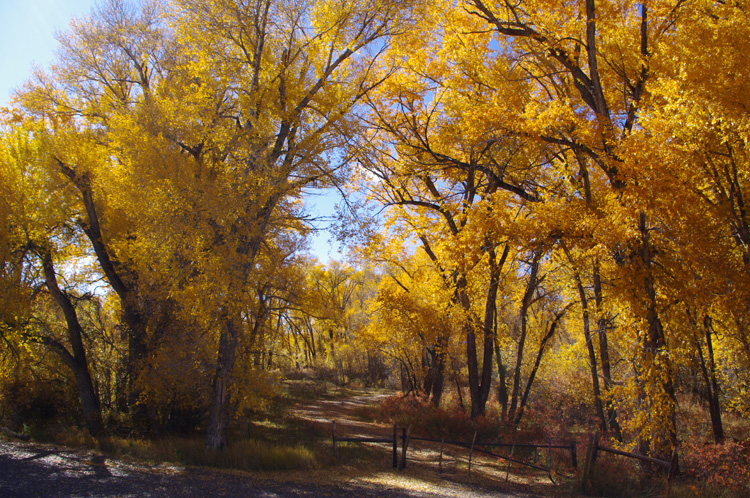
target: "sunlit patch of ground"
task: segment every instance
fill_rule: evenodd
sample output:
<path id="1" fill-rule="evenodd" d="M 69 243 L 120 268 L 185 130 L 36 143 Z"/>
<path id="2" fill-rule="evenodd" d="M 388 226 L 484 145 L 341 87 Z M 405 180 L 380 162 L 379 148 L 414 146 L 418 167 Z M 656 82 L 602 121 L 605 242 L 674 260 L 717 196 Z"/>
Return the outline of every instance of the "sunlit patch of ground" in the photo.
<path id="1" fill-rule="evenodd" d="M 570 467 L 569 456 L 561 452 L 553 452 L 551 480 L 549 472 L 523 467 L 513 463 L 509 466 L 506 460 L 477 453 L 472 454 L 471 472 L 469 472 L 469 449 L 444 445 L 442 462 L 440 456 L 440 442 L 411 441 L 408 449 L 407 470 L 391 469 L 392 445 L 385 443 L 340 443 L 339 448 L 341 454 L 338 465 L 317 474 L 325 479 L 345 479 L 353 484 L 415 491 L 428 496 L 458 496 L 465 498 L 472 496 L 533 496 L 563 496 L 570 489 L 574 472 Z M 350 415 L 363 407 L 381 400 L 385 395 L 374 396 L 365 394 L 352 396 L 345 400 L 320 400 L 306 403 L 294 410 L 295 416 L 331 433 L 331 420 L 336 420 L 338 437 L 390 437 L 393 429 L 386 423 L 374 423 L 353 419 Z M 547 451 L 540 450 L 535 462 L 540 467 L 547 467 Z M 509 450 L 495 450 L 500 454 L 507 455 Z M 478 490 L 475 495 L 467 494 L 473 488 Z M 402 454 L 399 440 L 398 457 Z"/>

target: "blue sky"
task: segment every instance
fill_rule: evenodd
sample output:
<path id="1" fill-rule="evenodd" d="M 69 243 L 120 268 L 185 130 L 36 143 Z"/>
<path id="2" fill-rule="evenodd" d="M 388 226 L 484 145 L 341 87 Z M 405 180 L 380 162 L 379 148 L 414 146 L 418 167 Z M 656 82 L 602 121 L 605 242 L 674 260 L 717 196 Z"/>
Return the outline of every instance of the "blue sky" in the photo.
<path id="1" fill-rule="evenodd" d="M 7 105 L 11 92 L 22 85 L 31 75 L 33 66 L 46 67 L 52 60 L 57 43 L 53 34 L 57 31 L 65 31 L 71 18 L 87 15 L 96 1 L 89 0 L 0 0 L 0 45 L 2 49 L 0 59 L 0 106 Z"/>
<path id="2" fill-rule="evenodd" d="M 0 47 L 2 47 L 0 59 L 0 108 L 8 104 L 13 90 L 21 88 L 26 80 L 30 78 L 34 65 L 45 69 L 53 60 L 57 45 L 54 33 L 66 30 L 71 19 L 87 16 L 97 2 L 92 0 L 0 0 Z M 325 263 L 330 257 L 341 259 L 335 243 L 330 243 L 328 232 L 324 231 L 312 238 L 312 254 Z M 333 206 L 337 200 L 332 194 L 312 199 L 311 211 L 316 215 L 329 216 L 333 214 Z"/>

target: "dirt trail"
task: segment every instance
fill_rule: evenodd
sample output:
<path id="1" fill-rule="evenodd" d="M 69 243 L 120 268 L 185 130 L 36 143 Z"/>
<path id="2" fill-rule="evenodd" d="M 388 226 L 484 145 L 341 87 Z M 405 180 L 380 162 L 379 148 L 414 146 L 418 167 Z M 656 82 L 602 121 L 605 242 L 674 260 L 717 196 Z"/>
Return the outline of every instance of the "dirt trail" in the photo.
<path id="1" fill-rule="evenodd" d="M 343 437 L 367 437 L 383 435 L 388 431 L 387 425 L 364 421 L 357 418 L 357 412 L 382 400 L 389 396 L 388 394 L 374 393 L 359 393 L 343 399 L 317 400 L 304 403 L 294 408 L 292 414 L 322 430 L 331 427 L 331 422 L 336 421 L 338 433 Z"/>
<path id="2" fill-rule="evenodd" d="M 528 494 L 510 493 L 492 486 L 446 480 L 432 472 L 421 472 L 414 470 L 397 471 L 390 469 L 387 460 L 370 468 L 354 467 L 343 461 L 339 466 L 311 471 L 283 472 L 255 472 L 225 471 L 168 464 L 154 464 L 113 459 L 92 450 L 74 450 L 48 445 L 0 440 L 0 496 L 9 498 L 62 497 L 108 498 L 113 497 L 233 497 L 290 498 L 294 497 L 369 498 L 385 497 L 406 498 L 533 498 Z M 364 422 L 352 417 L 357 410 L 386 396 L 381 394 L 356 394 L 342 400 L 318 400 L 296 407 L 294 412 L 297 417 L 322 428 L 329 427 L 331 420 L 336 420 L 341 435 L 362 436 L 384 435 L 389 431 L 387 426 Z"/>

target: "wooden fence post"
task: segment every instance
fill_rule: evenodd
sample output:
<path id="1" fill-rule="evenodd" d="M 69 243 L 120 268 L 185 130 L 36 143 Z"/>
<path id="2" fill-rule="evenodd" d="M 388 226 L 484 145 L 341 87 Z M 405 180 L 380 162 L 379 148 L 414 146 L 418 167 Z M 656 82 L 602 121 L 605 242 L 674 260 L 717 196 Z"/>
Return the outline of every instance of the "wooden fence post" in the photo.
<path id="1" fill-rule="evenodd" d="M 548 453 L 547 458 L 548 476 L 551 481 L 555 484 L 551 471 L 552 469 L 552 441 L 550 436 L 548 436 Z"/>
<path id="2" fill-rule="evenodd" d="M 477 435 L 477 431 L 475 431 L 472 441 L 469 458 L 468 465 L 468 473 L 470 476 L 471 472 L 471 468 L 473 452 Z"/>
<path id="3" fill-rule="evenodd" d="M 576 443 L 573 439 L 570 443 L 570 448 L 572 464 L 573 469 L 577 469 L 577 460 Z"/>
<path id="4" fill-rule="evenodd" d="M 512 444 L 511 448 L 510 457 L 509 457 L 506 469 L 506 482 L 508 481 L 509 475 L 509 471 L 511 463 L 511 459 L 513 458 L 515 447 L 517 435 L 517 431 L 514 431 L 514 435 Z"/>
<path id="5" fill-rule="evenodd" d="M 587 489 L 589 479 L 596 459 L 600 434 L 597 432 L 589 438 L 589 445 L 588 447 L 582 476 L 584 489 Z"/>
<path id="6" fill-rule="evenodd" d="M 401 469 L 406 469 L 406 458 L 408 445 L 412 427 L 410 424 L 408 428 L 404 429 L 402 434 L 403 442 L 402 450 L 401 459 L 399 467 Z"/>
<path id="7" fill-rule="evenodd" d="M 339 455 L 338 448 L 337 433 L 336 426 L 336 422 L 334 419 L 332 422 L 332 431 L 333 447 L 334 457 L 336 461 L 338 461 Z"/>

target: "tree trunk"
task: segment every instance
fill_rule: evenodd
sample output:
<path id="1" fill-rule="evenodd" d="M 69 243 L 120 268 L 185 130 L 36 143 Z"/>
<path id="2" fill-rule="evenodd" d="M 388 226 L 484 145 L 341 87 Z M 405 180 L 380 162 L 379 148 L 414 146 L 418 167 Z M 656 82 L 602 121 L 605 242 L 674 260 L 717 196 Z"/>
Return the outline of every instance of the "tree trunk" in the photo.
<path id="1" fill-rule="evenodd" d="M 230 390 L 232 386 L 232 371 L 234 366 L 239 335 L 239 327 L 232 316 L 226 316 L 223 321 L 225 325 L 221 328 L 216 369 L 214 377 L 206 440 L 206 450 L 223 450 L 226 446 L 226 433 L 231 416 Z"/>
<path id="2" fill-rule="evenodd" d="M 447 334 L 439 334 L 436 343 L 432 356 L 431 375 L 430 383 L 431 387 L 431 392 L 430 401 L 434 407 L 439 407 L 444 388 L 446 350 L 447 346 L 446 342 Z"/>
<path id="3" fill-rule="evenodd" d="M 644 274 L 643 281 L 643 289 L 645 297 L 646 311 L 645 316 L 648 327 L 643 346 L 644 359 L 656 373 L 656 386 L 649 387 L 655 387 L 661 391 L 651 394 L 651 398 L 663 396 L 667 398 L 665 405 L 667 412 L 654 414 L 662 417 L 665 425 L 661 429 L 667 432 L 656 441 L 652 441 L 651 455 L 665 459 L 669 459 L 677 442 L 676 425 L 676 399 L 670 363 L 665 351 L 667 345 L 662 323 L 658 311 L 655 285 L 652 276 L 652 251 L 645 213 L 641 212 L 639 217 L 640 245 L 639 263 Z"/>
<path id="4" fill-rule="evenodd" d="M 502 361 L 502 357 L 500 353 L 499 342 L 496 335 L 495 340 L 495 355 L 497 366 L 499 379 L 498 382 L 498 400 L 501 407 L 501 416 L 502 420 L 507 420 L 508 410 L 508 396 L 506 378 L 506 368 Z"/>
<path id="5" fill-rule="evenodd" d="M 597 322 L 598 328 L 599 348 L 602 371 L 603 386 L 605 395 L 609 394 L 610 388 L 612 383 L 611 368 L 608 345 L 608 334 L 607 329 L 609 325 L 609 321 L 607 317 L 603 315 L 603 297 L 599 267 L 598 261 L 595 260 L 593 270 L 594 296 L 599 317 Z M 615 409 L 611 402 L 607 402 L 607 422 L 610 428 L 615 434 L 617 440 L 622 442 L 622 432 L 617 419 L 617 414 Z"/>
<path id="6" fill-rule="evenodd" d="M 472 329 L 467 345 L 467 356 L 469 368 L 469 383 L 471 399 L 471 418 L 484 415 L 491 387 L 492 373 L 493 368 L 492 359 L 494 352 L 495 339 L 494 337 L 497 300 L 500 273 L 509 252 L 509 246 L 505 245 L 500 261 L 496 261 L 496 254 L 494 248 L 488 250 L 490 272 L 485 307 L 485 313 L 482 325 L 482 360 L 481 377 L 479 370 L 475 337 L 473 332 L 474 328 L 467 324 Z M 464 309 L 468 309 L 468 298 L 466 298 L 467 304 Z"/>
<path id="7" fill-rule="evenodd" d="M 103 236 L 99 215 L 94 198 L 91 180 L 87 174 L 82 174 L 60 160 L 56 159 L 62 174 L 69 178 L 81 195 L 88 219 L 82 228 L 92 244 L 99 265 L 107 280 L 119 298 L 122 309 L 122 317 L 128 336 L 127 382 L 128 388 L 128 403 L 132 416 L 137 425 L 145 421 L 147 417 L 147 410 L 138 404 L 140 397 L 140 392 L 135 383 L 138 367 L 147 354 L 147 321 L 142 309 L 142 303 L 133 283 L 137 277 L 114 258 Z"/>
<path id="8" fill-rule="evenodd" d="M 519 313 L 521 324 L 521 328 L 516 359 L 511 396 L 511 402 L 508 416 L 511 420 L 515 418 L 515 414 L 519 403 L 520 385 L 522 370 L 524 349 L 527 332 L 528 312 L 531 305 L 532 299 L 539 283 L 538 276 L 539 262 L 544 251 L 540 248 L 535 251 L 532 262 L 526 288 Z"/>
<path id="9" fill-rule="evenodd" d="M 714 438 L 716 443 L 722 443 L 724 440 L 724 435 L 719 396 L 719 389 L 716 374 L 715 364 L 711 334 L 712 332 L 712 321 L 709 315 L 705 315 L 703 323 L 708 357 L 706 362 L 700 343 L 696 341 L 701 364 L 701 368 L 706 386 L 707 399 L 709 406 L 709 410 Z"/>
<path id="10" fill-rule="evenodd" d="M 603 314 L 603 297 L 598 259 L 593 262 L 593 277 L 594 297 L 598 316 L 597 325 L 604 395 L 608 395 L 611 385 L 611 370 L 609 354 L 607 332 L 608 320 Z M 586 202 L 589 209 L 594 208 L 593 204 L 590 179 L 587 164 L 588 160 L 581 152 L 575 152 L 580 169 L 580 175 L 583 183 Z M 615 434 L 616 439 L 622 443 L 622 436 L 615 409 L 611 403 L 607 401 L 607 408 L 606 421 L 601 422 L 602 430 L 605 431 L 607 425 Z M 592 358 L 593 345 L 590 338 L 590 311 L 588 307 L 588 300 L 586 300 L 586 309 L 584 319 L 584 329 L 586 329 L 586 322 L 588 322 L 589 334 L 586 338 L 590 358 Z M 594 388 L 598 400 L 597 413 L 604 408 L 600 388 L 598 397 L 596 393 L 598 384 L 598 378 Z M 592 362 L 592 379 L 596 374 L 596 367 Z"/>
<path id="11" fill-rule="evenodd" d="M 548 341 L 552 338 L 557 327 L 560 321 L 571 305 L 569 305 L 556 315 L 548 331 L 543 338 L 540 344 L 535 361 L 531 371 L 518 409 L 513 421 L 514 426 L 518 426 L 520 422 L 539 367 Z"/>
<path id="12" fill-rule="evenodd" d="M 607 425 L 603 408 L 597 368 L 597 361 L 590 331 L 590 318 L 588 306 L 588 299 L 579 274 L 576 271 L 574 277 L 578 291 L 581 303 L 583 324 L 583 331 L 589 358 L 596 415 L 600 422 L 600 429 L 603 433 L 607 431 Z M 572 259 L 566 247 L 565 251 L 571 264 Z"/>
<path id="13" fill-rule="evenodd" d="M 62 310 L 66 321 L 67 331 L 72 354 L 61 344 L 49 337 L 43 341 L 56 352 L 71 369 L 76 380 L 83 416 L 90 434 L 97 437 L 102 431 L 101 405 L 94 389 L 87 361 L 86 354 L 82 339 L 82 328 L 75 307 L 70 300 L 67 294 L 59 288 L 51 255 L 47 252 L 42 252 L 40 256 L 42 260 L 45 277 L 45 283 L 56 303 Z"/>

